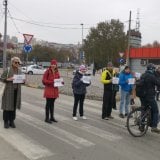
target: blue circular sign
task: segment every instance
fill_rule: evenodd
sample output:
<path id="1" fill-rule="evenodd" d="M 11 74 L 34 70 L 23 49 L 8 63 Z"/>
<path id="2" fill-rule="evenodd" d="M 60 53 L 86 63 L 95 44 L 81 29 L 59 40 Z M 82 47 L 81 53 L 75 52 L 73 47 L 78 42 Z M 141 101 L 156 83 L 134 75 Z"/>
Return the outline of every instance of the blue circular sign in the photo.
<path id="1" fill-rule="evenodd" d="M 27 44 L 25 45 L 24 45 L 23 49 L 25 53 L 30 53 L 32 50 L 32 46 Z"/>

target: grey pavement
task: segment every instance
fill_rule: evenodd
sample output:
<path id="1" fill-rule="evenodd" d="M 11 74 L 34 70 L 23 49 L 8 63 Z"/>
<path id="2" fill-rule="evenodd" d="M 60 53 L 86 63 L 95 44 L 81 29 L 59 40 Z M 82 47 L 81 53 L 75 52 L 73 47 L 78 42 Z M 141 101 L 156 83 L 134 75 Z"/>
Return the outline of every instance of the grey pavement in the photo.
<path id="1" fill-rule="evenodd" d="M 160 155 L 159 148 L 160 140 L 158 135 L 153 133 L 149 130 L 145 136 L 140 138 L 133 138 L 128 132 L 125 126 L 126 122 L 126 118 L 124 119 L 119 118 L 118 114 L 118 110 L 113 112 L 114 119 L 109 121 L 101 120 L 101 113 L 102 101 L 99 101 L 86 99 L 84 107 L 85 115 L 88 119 L 86 120 L 79 119 L 78 121 L 73 121 L 72 117 L 73 97 L 61 94 L 59 98 L 56 100 L 55 107 L 55 116 L 59 123 L 54 123 L 50 125 L 44 122 L 44 116 L 45 100 L 43 97 L 43 90 L 34 88 L 22 87 L 22 109 L 17 112 L 16 129 L 3 129 L 3 123 L 1 118 L 0 123 L 0 159 L 9 160 L 67 160 L 107 160 L 105 159 L 120 160 L 159 160 Z M 2 117 L 2 112 L 0 112 L 0 113 Z"/>

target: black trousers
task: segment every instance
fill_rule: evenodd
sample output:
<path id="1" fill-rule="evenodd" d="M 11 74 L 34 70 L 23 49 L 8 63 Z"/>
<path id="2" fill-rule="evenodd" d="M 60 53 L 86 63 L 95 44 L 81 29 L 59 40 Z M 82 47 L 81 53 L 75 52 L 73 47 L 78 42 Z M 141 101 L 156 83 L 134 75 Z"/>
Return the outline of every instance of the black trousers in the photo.
<path id="1" fill-rule="evenodd" d="M 14 90 L 14 110 L 12 111 L 4 110 L 3 113 L 3 120 L 6 122 L 10 121 L 8 122 L 13 122 L 15 120 L 16 116 L 16 108 L 17 94 L 17 90 Z"/>
<path id="2" fill-rule="evenodd" d="M 117 108 L 116 105 L 116 95 L 117 91 L 112 91 L 112 108 L 116 109 Z"/>
<path id="3" fill-rule="evenodd" d="M 112 109 L 113 101 L 112 97 L 113 95 L 112 91 L 106 90 L 104 90 L 103 98 L 102 113 L 102 119 L 106 118 L 104 117 L 109 117 L 111 115 Z"/>
<path id="4" fill-rule="evenodd" d="M 73 113 L 73 117 L 76 116 L 78 105 L 79 103 L 79 112 L 80 116 L 84 116 L 83 115 L 84 110 L 83 112 L 83 107 L 85 96 L 85 94 L 74 94 L 74 100 Z"/>
<path id="5" fill-rule="evenodd" d="M 156 93 L 156 100 L 159 100 L 159 96 L 160 92 L 159 89 Z"/>
<path id="6" fill-rule="evenodd" d="M 55 98 L 46 98 L 46 105 L 45 109 L 46 117 L 45 116 L 46 120 L 49 120 L 50 117 L 51 119 L 54 118 L 54 106 Z"/>

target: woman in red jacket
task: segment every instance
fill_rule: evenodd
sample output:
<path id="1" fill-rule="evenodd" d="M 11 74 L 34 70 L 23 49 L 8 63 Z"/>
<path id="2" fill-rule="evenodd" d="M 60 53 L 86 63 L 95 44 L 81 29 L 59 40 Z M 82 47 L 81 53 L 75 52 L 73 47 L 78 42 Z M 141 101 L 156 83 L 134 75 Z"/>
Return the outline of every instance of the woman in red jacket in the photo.
<path id="1" fill-rule="evenodd" d="M 59 74 L 57 66 L 57 62 L 56 60 L 52 60 L 51 63 L 50 67 L 46 70 L 43 76 L 43 80 L 42 81 L 45 86 L 44 92 L 44 96 L 46 99 L 46 105 L 45 110 L 46 114 L 45 121 L 47 123 L 57 122 L 57 121 L 54 117 L 54 105 L 55 99 L 59 97 L 59 92 L 58 87 L 55 87 L 54 84 L 54 79 L 58 79 L 60 78 L 60 74 Z"/>

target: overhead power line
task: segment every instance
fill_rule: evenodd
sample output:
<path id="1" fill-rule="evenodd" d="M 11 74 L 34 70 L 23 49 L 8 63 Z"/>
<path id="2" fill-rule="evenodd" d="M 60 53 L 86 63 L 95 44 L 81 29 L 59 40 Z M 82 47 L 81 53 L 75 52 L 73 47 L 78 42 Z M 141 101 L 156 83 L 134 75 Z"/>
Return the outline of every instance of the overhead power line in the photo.
<path id="1" fill-rule="evenodd" d="M 16 30 L 17 30 L 17 32 L 21 34 L 21 33 L 18 28 L 16 24 L 11 15 L 10 11 L 8 10 L 9 17 L 12 21 L 13 25 L 14 25 Z"/>
<path id="2" fill-rule="evenodd" d="M 67 30 L 72 29 L 82 29 L 79 27 L 64 27 L 54 26 L 41 24 L 31 21 L 21 19 L 10 16 L 10 18 L 15 19 L 13 20 L 19 21 L 33 25 L 35 25 L 40 27 L 44 27 L 56 29 L 69 29 Z M 86 29 L 91 29 L 89 28 L 83 28 Z"/>

